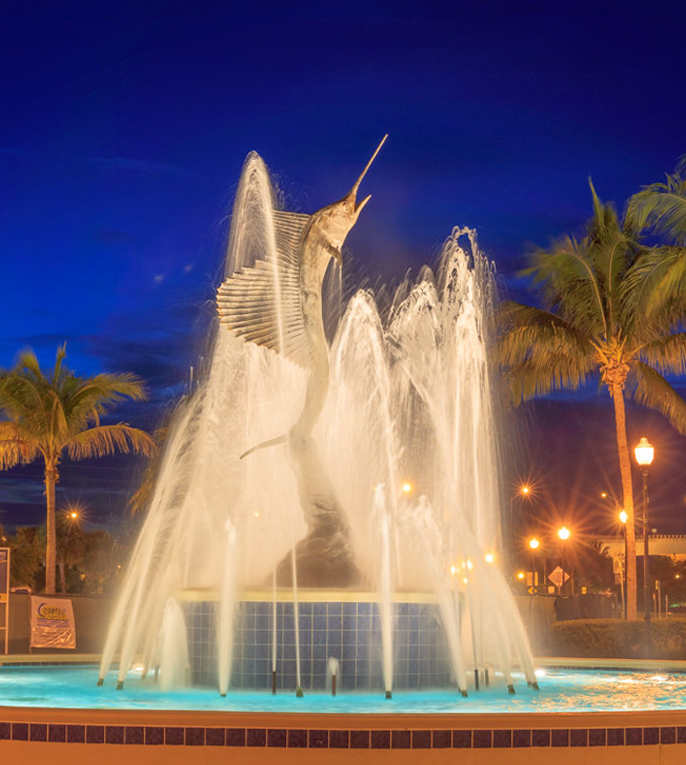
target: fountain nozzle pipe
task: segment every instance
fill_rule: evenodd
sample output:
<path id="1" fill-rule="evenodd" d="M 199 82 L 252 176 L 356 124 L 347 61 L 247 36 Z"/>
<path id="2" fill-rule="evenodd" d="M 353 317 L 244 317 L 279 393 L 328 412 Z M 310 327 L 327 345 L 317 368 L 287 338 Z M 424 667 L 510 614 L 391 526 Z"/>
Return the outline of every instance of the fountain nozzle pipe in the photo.
<path id="1" fill-rule="evenodd" d="M 116 688 L 117 691 L 123 690 L 124 686 L 124 681 L 119 680 L 117 683 Z"/>
<path id="2" fill-rule="evenodd" d="M 276 696 L 277 688 L 277 675 L 276 670 L 272 670 L 272 694 Z"/>
<path id="3" fill-rule="evenodd" d="M 98 687 L 103 686 L 104 682 L 104 678 L 100 677 L 99 676 L 97 683 L 97 685 Z"/>
<path id="4" fill-rule="evenodd" d="M 385 695 L 385 699 L 387 700 L 391 700 L 392 698 L 392 691 L 390 690 L 386 690 Z"/>
<path id="5" fill-rule="evenodd" d="M 304 697 L 304 693 L 302 687 L 300 686 L 298 686 L 296 690 L 296 698 L 302 698 Z"/>
<path id="6" fill-rule="evenodd" d="M 331 682 L 332 696 L 336 697 L 336 674 L 331 675 Z"/>

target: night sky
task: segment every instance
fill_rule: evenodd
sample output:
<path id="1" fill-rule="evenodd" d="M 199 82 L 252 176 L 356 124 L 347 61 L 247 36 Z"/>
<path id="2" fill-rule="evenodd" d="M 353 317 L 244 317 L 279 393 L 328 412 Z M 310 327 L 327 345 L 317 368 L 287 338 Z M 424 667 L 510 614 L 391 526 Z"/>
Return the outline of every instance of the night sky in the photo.
<path id="1" fill-rule="evenodd" d="M 434 259 L 454 225 L 477 227 L 482 248 L 496 261 L 505 295 L 525 298 L 523 282 L 515 277 L 529 246 L 564 233 L 578 234 L 590 213 L 589 174 L 601 196 L 620 206 L 639 186 L 661 179 L 686 151 L 686 66 L 682 52 L 686 5 L 679 2 L 451 2 L 309 2 L 305 3 L 93 2 L 5 2 L 0 4 L 0 240 L 3 319 L 0 329 L 0 366 L 11 366 L 19 349 L 31 345 L 44 365 L 52 365 L 56 346 L 66 340 L 69 364 L 80 374 L 132 370 L 147 381 L 152 404 L 125 407 L 120 415 L 133 424 L 153 428 L 187 382 L 189 369 L 203 352 L 221 269 L 232 200 L 245 154 L 255 148 L 271 168 L 290 209 L 309 213 L 345 194 L 384 132 L 391 135 L 363 186 L 373 197 L 347 241 L 347 261 L 357 279 L 392 281 Z M 611 514 L 597 497 L 602 489 L 620 491 L 610 398 L 594 389 L 525 406 L 511 445 L 518 458 L 513 475 L 537 479 L 539 511 L 603 530 Z M 629 407 L 630 443 L 646 433 L 657 446 L 651 511 L 659 530 L 686 531 L 686 441 L 654 414 Z M 125 502 L 142 465 L 135 459 L 119 457 L 63 468 L 57 503 L 83 501 L 93 522 L 115 525 L 126 516 Z M 44 514 L 39 465 L 0 475 L 0 524 L 40 524 Z"/>

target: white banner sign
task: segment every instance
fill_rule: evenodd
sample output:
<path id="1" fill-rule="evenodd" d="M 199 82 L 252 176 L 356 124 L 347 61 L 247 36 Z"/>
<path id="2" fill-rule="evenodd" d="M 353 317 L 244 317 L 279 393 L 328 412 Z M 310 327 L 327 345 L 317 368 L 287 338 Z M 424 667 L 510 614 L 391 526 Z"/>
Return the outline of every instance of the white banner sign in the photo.
<path id="1" fill-rule="evenodd" d="M 31 625 L 30 648 L 53 648 L 76 649 L 76 641 L 75 622 L 71 600 L 31 596 Z"/>

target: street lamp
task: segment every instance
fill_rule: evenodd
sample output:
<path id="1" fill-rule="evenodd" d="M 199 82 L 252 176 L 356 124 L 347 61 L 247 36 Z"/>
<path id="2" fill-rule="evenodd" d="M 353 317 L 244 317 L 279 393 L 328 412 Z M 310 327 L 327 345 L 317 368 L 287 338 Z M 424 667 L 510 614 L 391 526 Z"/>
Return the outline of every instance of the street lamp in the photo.
<path id="1" fill-rule="evenodd" d="M 565 582 L 564 580 L 565 572 L 565 542 L 570 538 L 571 532 L 567 527 L 563 525 L 559 530 L 558 528 L 557 534 L 562 543 L 561 548 L 562 573 L 561 577 L 560 594 L 562 593 L 562 588 Z"/>
<path id="2" fill-rule="evenodd" d="M 654 457 L 654 447 L 651 445 L 646 437 L 641 437 L 639 443 L 634 449 L 636 461 L 642 471 L 643 477 L 643 493 L 642 516 L 644 543 L 644 616 L 646 628 L 649 632 L 651 615 L 650 590 L 649 557 L 649 532 L 647 515 L 648 495 L 647 490 L 648 472 Z"/>
<path id="3" fill-rule="evenodd" d="M 535 589 L 537 587 L 536 574 L 536 560 L 535 555 L 540 545 L 539 540 L 535 537 L 533 537 L 528 540 L 528 545 L 531 552 L 532 583 L 532 585 Z"/>

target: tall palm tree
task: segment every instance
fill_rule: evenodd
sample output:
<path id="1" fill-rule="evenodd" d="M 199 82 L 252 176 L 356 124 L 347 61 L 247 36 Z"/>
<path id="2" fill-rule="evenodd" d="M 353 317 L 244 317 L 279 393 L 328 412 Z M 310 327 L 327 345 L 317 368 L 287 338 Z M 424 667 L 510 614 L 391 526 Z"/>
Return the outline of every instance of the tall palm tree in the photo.
<path id="1" fill-rule="evenodd" d="M 686 434 L 686 403 L 662 375 L 686 373 L 686 333 L 678 331 L 674 310 L 655 311 L 649 317 L 645 306 L 650 302 L 651 264 L 657 263 L 664 252 L 642 247 L 629 228 L 622 225 L 612 206 L 601 203 L 592 186 L 593 214 L 583 238 L 565 237 L 530 255 L 530 267 L 524 271 L 542 298 L 544 309 L 507 301 L 502 307 L 502 325 L 498 345 L 499 358 L 506 370 L 514 403 L 557 390 L 575 390 L 596 376 L 613 400 L 620 471 L 627 522 L 627 618 L 636 618 L 636 558 L 632 474 L 626 428 L 625 397 L 632 396 L 637 402 L 660 411 L 680 433 Z M 669 293 L 665 288 L 663 306 L 669 304 Z"/>
<path id="2" fill-rule="evenodd" d="M 155 442 L 146 432 L 125 424 L 101 424 L 100 419 L 113 406 L 126 397 L 138 400 L 145 398 L 141 380 L 130 374 L 101 374 L 88 378 L 76 377 L 64 364 L 66 352 L 64 345 L 57 350 L 54 369 L 47 375 L 42 371 L 34 353 L 30 350 L 22 353 L 17 364 L 12 370 L 0 373 L 0 410 L 7 419 L 0 422 L 0 470 L 41 458 L 43 462 L 47 510 L 46 593 L 55 593 L 56 545 L 55 518 L 55 487 L 59 479 L 58 469 L 62 458 L 77 460 L 103 456 L 118 452 L 132 452 L 150 455 L 155 452 Z"/>

